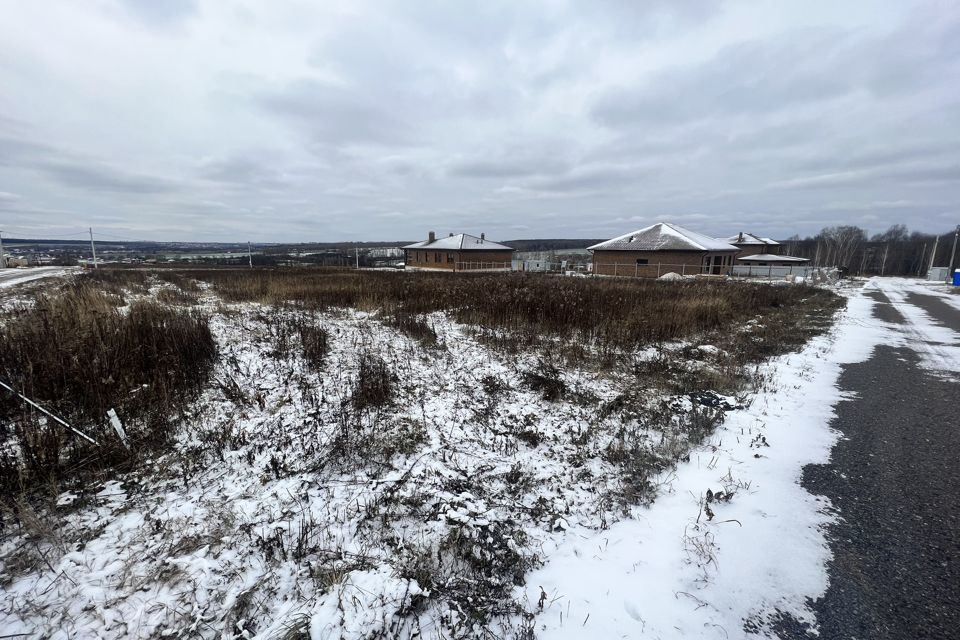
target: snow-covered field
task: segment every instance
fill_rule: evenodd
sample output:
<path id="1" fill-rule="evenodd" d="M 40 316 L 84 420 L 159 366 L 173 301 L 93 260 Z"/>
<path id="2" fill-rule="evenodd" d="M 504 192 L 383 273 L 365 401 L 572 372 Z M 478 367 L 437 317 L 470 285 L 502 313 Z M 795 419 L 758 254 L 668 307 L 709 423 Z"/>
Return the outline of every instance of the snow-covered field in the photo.
<path id="1" fill-rule="evenodd" d="M 835 436 L 829 429 L 841 364 L 861 360 L 893 330 L 871 316 L 873 302 L 856 285 L 842 290 L 849 303 L 830 332 L 812 340 L 798 353 L 778 357 L 756 370 L 758 389 L 745 399 L 722 398 L 735 407 L 705 440 L 698 435 L 722 410 L 700 406 L 687 397 L 638 393 L 636 378 L 590 367 L 561 371 L 565 394 L 550 401 L 521 381 L 539 365 L 535 356 L 491 350 L 468 329 L 437 313 L 426 318 L 437 334 L 436 344 L 422 344 L 368 313 L 353 310 L 322 313 L 331 351 L 318 370 L 277 350 L 283 326 L 256 304 L 235 304 L 213 318 L 221 354 L 214 385 L 187 418 L 172 451 L 102 486 L 58 495 L 56 514 L 33 511 L 29 528 L 5 532 L 0 552 L 0 634 L 29 637 L 446 638 L 454 637 L 569 638 L 732 638 L 766 634 L 778 611 L 809 620 L 805 602 L 826 590 L 824 525 L 831 516 L 829 506 L 804 492 L 797 483 L 803 464 L 826 461 Z M 391 373 L 392 401 L 382 406 L 357 403 L 357 380 L 361 363 L 382 362 Z M 704 344 L 688 366 L 709 368 L 716 348 Z M 655 360 L 678 344 L 636 355 Z M 680 465 L 659 465 L 679 454 Z M 220 305 L 207 293 L 206 306 Z"/>

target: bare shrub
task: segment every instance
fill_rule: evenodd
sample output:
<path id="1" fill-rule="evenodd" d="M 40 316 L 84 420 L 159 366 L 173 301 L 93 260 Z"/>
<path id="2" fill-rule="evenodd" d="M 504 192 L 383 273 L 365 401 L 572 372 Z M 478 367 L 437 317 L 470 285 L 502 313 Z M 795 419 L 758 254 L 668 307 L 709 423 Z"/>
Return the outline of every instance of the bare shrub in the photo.
<path id="1" fill-rule="evenodd" d="M 155 297 L 157 301 L 166 304 L 191 306 L 199 303 L 197 296 L 181 289 L 171 288 L 164 288 L 157 292 Z"/>
<path id="2" fill-rule="evenodd" d="M 534 391 L 540 393 L 544 400 L 556 401 L 562 398 L 566 393 L 567 387 L 557 366 L 544 358 L 539 358 L 535 368 L 522 372 L 523 382 Z"/>
<path id="3" fill-rule="evenodd" d="M 299 335 L 301 342 L 304 360 L 315 369 L 319 369 L 323 364 L 329 351 L 329 333 L 322 327 L 313 322 L 302 322 L 298 329 Z"/>
<path id="4" fill-rule="evenodd" d="M 436 347 L 438 344 L 438 337 L 433 327 L 418 315 L 399 311 L 388 316 L 386 324 L 398 330 L 426 347 Z"/>
<path id="5" fill-rule="evenodd" d="M 380 408 L 389 404 L 393 398 L 395 377 L 384 360 L 378 355 L 367 353 L 362 353 L 359 360 L 358 371 L 351 395 L 351 403 L 357 411 L 369 408 Z"/>
<path id="6" fill-rule="evenodd" d="M 143 294 L 147 294 L 147 273 L 143 271 L 123 269 L 97 269 L 83 272 L 75 281 L 77 286 L 82 288 L 91 287 L 120 296 L 125 292 L 129 292 Z"/>
<path id="7" fill-rule="evenodd" d="M 108 446 L 116 440 L 107 426 L 106 410 L 116 408 L 138 448 L 165 438 L 177 411 L 205 384 L 216 356 L 216 346 L 205 315 L 177 310 L 152 302 L 135 302 L 125 314 L 116 309 L 108 296 L 88 286 L 77 286 L 55 295 L 40 296 L 32 307 L 21 307 L 12 312 L 0 328 L 0 377 L 76 426 L 101 436 L 102 446 L 95 451 L 6 392 L 0 394 L 0 419 L 12 426 L 22 453 L 22 461 L 33 475 L 69 475 L 82 463 L 110 464 L 126 456 L 120 448 Z"/>

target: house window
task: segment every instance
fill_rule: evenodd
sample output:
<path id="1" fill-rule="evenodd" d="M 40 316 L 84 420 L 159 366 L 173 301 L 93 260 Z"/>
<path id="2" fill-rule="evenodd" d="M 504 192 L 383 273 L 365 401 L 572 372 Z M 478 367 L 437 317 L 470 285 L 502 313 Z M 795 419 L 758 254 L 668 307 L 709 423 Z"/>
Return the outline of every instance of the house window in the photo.
<path id="1" fill-rule="evenodd" d="M 640 258 L 636 260 L 636 264 L 639 265 L 647 265 L 649 264 L 649 260 L 644 258 Z"/>
<path id="2" fill-rule="evenodd" d="M 446 256 L 447 259 L 447 263 L 452 263 L 454 262 L 453 255 L 452 253 L 447 253 Z"/>

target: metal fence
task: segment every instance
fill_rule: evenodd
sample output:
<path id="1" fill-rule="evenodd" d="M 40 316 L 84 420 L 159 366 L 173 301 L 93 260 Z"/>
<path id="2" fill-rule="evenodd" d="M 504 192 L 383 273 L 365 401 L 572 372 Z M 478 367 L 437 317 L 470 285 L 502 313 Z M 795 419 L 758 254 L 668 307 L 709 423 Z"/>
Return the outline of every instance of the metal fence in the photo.
<path id="1" fill-rule="evenodd" d="M 634 277 L 657 278 L 673 272 L 679 276 L 704 275 L 713 275 L 718 276 L 727 275 L 733 267 L 729 265 L 703 265 L 689 264 L 655 263 L 640 264 L 634 263 L 594 263 L 592 272 L 596 275 L 602 275 L 624 277 Z"/>
<path id="2" fill-rule="evenodd" d="M 805 265 L 749 265 L 741 264 L 733 266 L 732 275 L 738 277 L 748 277 L 773 279 L 774 278 L 782 279 L 789 275 L 805 278 L 810 277 L 821 268 Z"/>
<path id="3" fill-rule="evenodd" d="M 460 272 L 469 271 L 512 271 L 512 262 L 464 262 L 454 262 L 454 271 Z"/>
<path id="4" fill-rule="evenodd" d="M 589 265 L 558 262 L 514 260 L 510 262 L 478 262 L 459 261 L 452 264 L 453 268 L 427 269 L 440 271 L 455 272 L 495 271 L 506 272 L 575 273 L 622 277 L 659 278 L 672 273 L 679 277 L 698 276 L 729 276 L 739 278 L 748 278 L 774 280 L 811 280 L 818 281 L 835 279 L 836 270 L 819 267 L 792 265 L 781 266 L 731 265 L 705 265 L 662 263 L 648 264 L 624 263 L 604 263 Z"/>

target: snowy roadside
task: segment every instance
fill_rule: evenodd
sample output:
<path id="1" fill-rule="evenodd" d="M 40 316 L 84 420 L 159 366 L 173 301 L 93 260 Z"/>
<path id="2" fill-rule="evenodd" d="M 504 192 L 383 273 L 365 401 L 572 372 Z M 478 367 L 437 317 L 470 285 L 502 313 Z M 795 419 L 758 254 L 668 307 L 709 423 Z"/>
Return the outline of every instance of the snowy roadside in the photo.
<path id="1" fill-rule="evenodd" d="M 34 531 L 2 540 L 0 628 L 29 637 L 153 637 L 168 630 L 199 637 L 277 638 L 458 637 L 580 637 L 584 636 L 736 637 L 741 620 L 772 606 L 802 616 L 802 598 L 822 588 L 824 553 L 817 528 L 828 516 L 795 485 L 800 465 L 826 455 L 833 438 L 826 429 L 840 362 L 866 356 L 878 336 L 857 330 L 873 303 L 852 291 L 850 305 L 831 334 L 760 369 L 766 385 L 746 410 L 729 412 L 721 428 L 664 479 L 652 507 L 625 482 L 621 456 L 685 451 L 700 410 L 686 396 L 633 396 L 637 379 L 575 368 L 560 372 L 566 394 L 550 400 L 521 381 L 537 364 L 535 354 L 507 356 L 440 313 L 428 316 L 437 343 L 424 345 L 370 313 L 334 310 L 318 318 L 329 331 L 330 352 L 321 371 L 283 354 L 278 346 L 289 341 L 281 316 L 255 304 L 230 305 L 204 295 L 221 352 L 214 384 L 177 438 L 173 451 L 148 460 L 143 469 L 84 494 L 61 494 L 59 518 L 35 523 Z M 353 397 L 363 361 L 381 359 L 395 375 L 396 399 L 387 406 L 358 409 Z M 683 366 L 708 367 L 718 348 L 702 344 Z M 636 448 L 622 448 L 623 429 L 632 424 Z M 778 569 L 786 544 L 794 567 Z M 708 489 L 718 496 L 709 505 L 702 501 Z"/>
<path id="2" fill-rule="evenodd" d="M 33 267 L 35 268 L 15 269 L 9 269 L 0 271 L 0 289 L 12 287 L 45 278 L 59 277 L 76 271 L 76 268 L 64 267 Z"/>
<path id="3" fill-rule="evenodd" d="M 674 638 L 741 638 L 757 633 L 767 636 L 778 611 L 812 622 L 805 602 L 822 594 L 828 585 L 825 564 L 829 553 L 822 530 L 831 517 L 830 505 L 804 491 L 798 483 L 803 465 L 826 461 L 836 436 L 828 427 L 836 403 L 843 398 L 836 385 L 843 364 L 866 360 L 876 345 L 891 338 L 891 329 L 871 316 L 874 303 L 859 289 L 847 289 L 848 305 L 829 334 L 813 339 L 800 353 L 781 356 L 763 367 L 770 383 L 754 397 L 748 408 L 731 412 L 707 444 L 697 449 L 664 483 L 663 491 L 650 508 L 601 532 L 575 528 L 556 546 L 544 550 L 550 559 L 545 567 L 528 575 L 526 597 L 535 609 L 543 598 L 542 614 L 537 618 L 538 638 L 627 637 Z M 722 497 L 707 501 L 707 491 Z"/>

